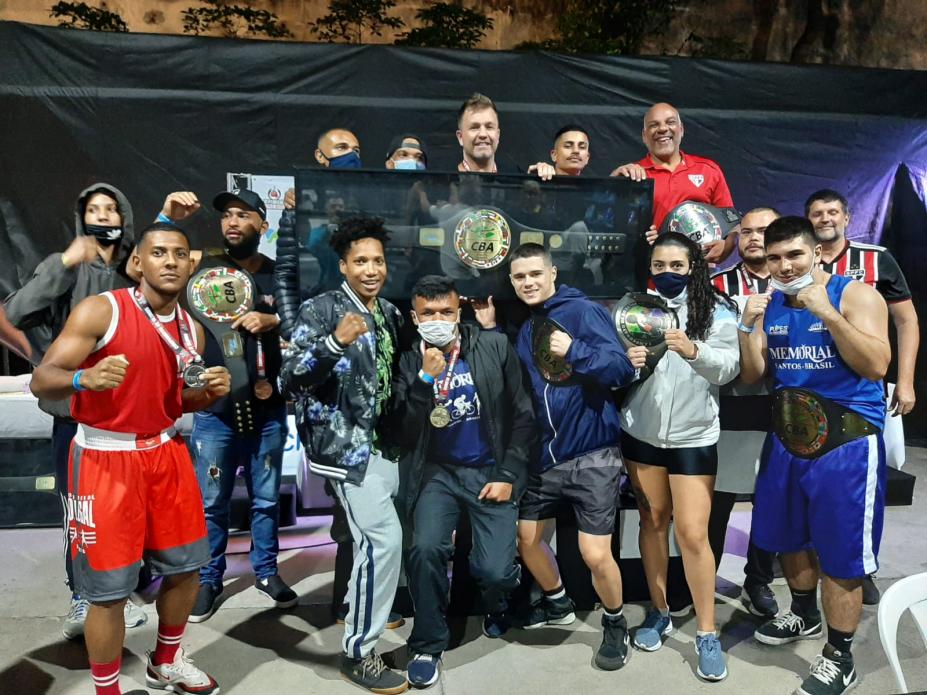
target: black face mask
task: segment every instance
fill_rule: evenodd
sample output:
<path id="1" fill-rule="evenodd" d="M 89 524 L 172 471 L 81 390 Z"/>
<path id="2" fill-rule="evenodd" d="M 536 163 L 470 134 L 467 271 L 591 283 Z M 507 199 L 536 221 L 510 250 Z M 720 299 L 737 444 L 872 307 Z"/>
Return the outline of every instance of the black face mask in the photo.
<path id="1" fill-rule="evenodd" d="M 256 253 L 260 243 L 260 234 L 256 234 L 247 238 L 243 238 L 240 243 L 233 245 L 229 243 L 227 239 L 224 239 L 224 243 L 225 249 L 229 256 L 236 260 L 244 260 L 250 258 Z"/>
<path id="2" fill-rule="evenodd" d="M 112 246 L 120 243 L 123 236 L 123 230 L 121 226 L 109 226 L 84 224 L 85 234 L 95 237 L 98 243 L 103 246 Z"/>

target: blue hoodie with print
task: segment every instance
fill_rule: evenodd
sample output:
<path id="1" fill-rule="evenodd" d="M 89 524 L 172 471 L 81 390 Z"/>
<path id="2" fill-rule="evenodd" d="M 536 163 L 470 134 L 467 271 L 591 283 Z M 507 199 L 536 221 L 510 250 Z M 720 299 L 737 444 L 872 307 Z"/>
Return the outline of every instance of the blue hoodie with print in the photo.
<path id="1" fill-rule="evenodd" d="M 518 336 L 516 350 L 528 369 L 541 437 L 541 455 L 535 466 L 535 472 L 542 472 L 560 463 L 603 448 L 618 445 L 620 433 L 619 414 L 612 397 L 612 389 L 625 385 L 633 379 L 635 372 L 619 340 L 612 318 L 604 307 L 591 301 L 580 291 L 562 284 L 553 296 L 532 312 L 532 318 L 549 318 L 562 326 L 573 339 L 565 358 L 572 368 L 573 377 L 568 385 L 553 385 L 544 380 L 534 363 L 532 345 L 534 321 L 530 319 L 522 326 Z"/>

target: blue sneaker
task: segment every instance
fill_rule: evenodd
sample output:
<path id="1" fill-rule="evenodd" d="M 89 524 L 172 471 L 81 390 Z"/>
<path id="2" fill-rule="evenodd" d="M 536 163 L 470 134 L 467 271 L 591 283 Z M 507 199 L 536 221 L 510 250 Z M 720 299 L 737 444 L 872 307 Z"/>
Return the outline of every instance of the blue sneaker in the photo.
<path id="1" fill-rule="evenodd" d="M 415 653 L 407 667 L 408 681 L 413 687 L 420 688 L 427 688 L 434 684 L 440 677 L 441 661 L 440 657 L 422 653 Z"/>
<path id="2" fill-rule="evenodd" d="M 696 637 L 696 651 L 698 655 L 698 662 L 697 675 L 704 680 L 713 682 L 722 680 L 728 676 L 720 641 L 715 634 Z"/>
<path id="3" fill-rule="evenodd" d="M 494 639 L 502 637 L 507 631 L 510 625 L 510 620 L 507 614 L 503 613 L 497 613 L 495 614 L 489 614 L 485 615 L 482 625 L 482 632 L 486 637 Z"/>
<path id="4" fill-rule="evenodd" d="M 673 630 L 673 626 L 672 621 L 669 615 L 665 616 L 655 609 L 648 610 L 648 612 L 643 623 L 639 626 L 635 632 L 634 641 L 634 646 L 639 649 L 646 651 L 657 651 L 662 645 L 662 637 L 670 634 Z"/>

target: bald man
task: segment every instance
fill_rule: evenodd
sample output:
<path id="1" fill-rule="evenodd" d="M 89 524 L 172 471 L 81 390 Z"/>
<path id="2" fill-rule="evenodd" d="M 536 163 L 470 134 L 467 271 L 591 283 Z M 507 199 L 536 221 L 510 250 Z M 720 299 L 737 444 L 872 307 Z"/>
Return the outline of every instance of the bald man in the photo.
<path id="1" fill-rule="evenodd" d="M 612 171 L 611 176 L 624 176 L 635 181 L 641 181 L 649 178 L 654 179 L 653 228 L 659 228 L 667 214 L 678 205 L 686 201 L 706 203 L 721 208 L 735 207 L 723 173 L 719 165 L 710 159 L 685 153 L 680 149 L 684 128 L 680 113 L 669 103 L 657 103 L 650 107 L 643 120 L 642 140 L 648 151 L 647 155 L 637 162 L 625 164 Z M 724 244 L 718 243 L 706 256 L 709 261 L 717 262 L 727 257 L 734 247 L 737 236 L 731 233 Z"/>
<path id="2" fill-rule="evenodd" d="M 350 130 L 335 128 L 324 133 L 319 137 L 314 155 L 317 162 L 322 166 L 336 169 L 341 168 L 361 168 L 360 145 L 358 139 Z"/>
<path id="3" fill-rule="evenodd" d="M 314 152 L 315 161 L 323 167 L 347 169 L 354 168 L 361 168 L 360 145 L 358 138 L 349 130 L 342 128 L 333 128 L 321 134 L 317 141 L 317 147 Z M 285 209 L 295 209 L 295 189 L 291 188 L 285 193 L 284 204 Z"/>

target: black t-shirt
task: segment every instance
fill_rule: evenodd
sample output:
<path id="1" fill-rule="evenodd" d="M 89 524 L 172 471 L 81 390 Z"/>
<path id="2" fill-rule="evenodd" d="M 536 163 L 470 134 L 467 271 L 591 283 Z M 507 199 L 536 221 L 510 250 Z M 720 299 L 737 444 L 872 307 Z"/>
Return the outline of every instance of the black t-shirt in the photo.
<path id="1" fill-rule="evenodd" d="M 279 333 L 277 329 L 255 335 L 242 329 L 238 331 L 243 339 L 245 358 L 252 388 L 258 379 L 257 357 L 258 353 L 257 346 L 259 337 L 264 351 L 266 379 L 273 387 L 273 394 L 269 399 L 262 400 L 251 394 L 252 410 L 255 415 L 256 422 L 263 422 L 267 415 L 277 413 L 286 403 L 279 391 L 277 382 L 282 360 Z M 262 263 L 257 271 L 250 273 L 258 287 L 253 311 L 276 315 L 275 300 L 274 261 L 262 255 Z M 203 356 L 206 366 L 225 365 L 221 349 L 211 332 L 205 328 L 206 342 Z M 217 414 L 229 427 L 233 426 L 232 401 L 228 398 L 221 398 L 205 410 Z M 239 267 L 231 258 L 224 254 L 220 256 L 208 256 L 204 254 L 203 262 L 199 268 L 215 266 Z"/>

